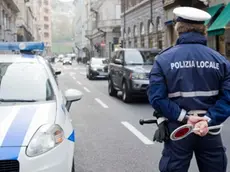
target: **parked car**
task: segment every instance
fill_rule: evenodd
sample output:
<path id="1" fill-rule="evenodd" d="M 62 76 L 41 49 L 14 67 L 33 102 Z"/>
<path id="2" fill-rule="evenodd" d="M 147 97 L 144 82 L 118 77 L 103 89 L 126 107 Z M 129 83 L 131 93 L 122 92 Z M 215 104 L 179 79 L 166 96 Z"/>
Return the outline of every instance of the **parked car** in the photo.
<path id="1" fill-rule="evenodd" d="M 54 72 L 46 59 L 38 55 L 34 55 L 32 52 L 36 50 L 44 51 L 44 43 L 27 42 L 19 43 L 18 42 L 12 43 L 2 42 L 0 45 L 1 54 L 0 59 L 1 72 L 3 73 L 0 84 L 1 96 L 0 94 L 1 132 L 0 137 L 1 143 L 0 152 L 0 172 L 28 172 L 32 171 L 61 172 L 75 172 L 74 160 L 75 140 L 75 134 L 74 129 L 69 111 L 73 102 L 79 101 L 82 97 L 82 93 L 74 89 L 68 89 L 63 93 L 57 84 L 54 76 Z M 21 50 L 21 47 L 31 52 L 27 54 L 22 53 L 16 54 L 10 52 Z M 3 54 L 5 51 L 10 51 L 6 54 Z"/>
<path id="2" fill-rule="evenodd" d="M 97 78 L 107 78 L 108 76 L 108 58 L 102 58 L 96 57 L 92 57 L 90 61 L 87 64 L 87 68 L 86 75 L 89 80 Z"/>
<path id="3" fill-rule="evenodd" d="M 108 91 L 110 96 L 116 96 L 118 91 L 122 91 L 122 100 L 125 102 L 131 102 L 133 97 L 135 96 L 139 96 L 143 97 L 147 96 L 146 92 L 149 82 L 149 81 L 148 77 L 156 56 L 160 51 L 159 49 L 121 49 L 116 51 L 114 56 L 111 60 L 109 64 L 108 83 Z"/>
<path id="4" fill-rule="evenodd" d="M 63 61 L 63 65 L 67 65 L 65 64 L 69 65 L 72 65 L 72 61 L 71 58 L 67 57 L 68 58 L 64 58 Z"/>

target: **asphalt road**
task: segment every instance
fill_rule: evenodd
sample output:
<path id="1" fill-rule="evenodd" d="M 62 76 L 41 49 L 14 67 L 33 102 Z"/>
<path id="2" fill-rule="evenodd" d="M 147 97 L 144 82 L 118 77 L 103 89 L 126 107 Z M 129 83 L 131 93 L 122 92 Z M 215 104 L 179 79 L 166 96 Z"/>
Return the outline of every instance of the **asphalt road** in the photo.
<path id="1" fill-rule="evenodd" d="M 82 100 L 73 104 L 70 111 L 75 129 L 76 133 L 76 143 L 75 160 L 76 172 L 158 172 L 158 165 L 163 145 L 159 143 L 153 143 L 152 139 L 156 126 L 151 125 L 139 126 L 139 119 L 144 118 L 151 118 L 153 110 L 147 101 L 138 101 L 131 104 L 126 104 L 122 102 L 120 98 L 109 97 L 107 90 L 107 80 L 96 80 L 90 81 L 85 77 L 86 69 L 84 65 L 73 64 L 72 66 L 64 66 L 60 63 L 54 65 L 55 67 L 61 69 L 62 73 L 59 77 L 59 82 L 60 88 L 64 91 L 67 89 L 72 88 L 80 90 L 84 94 Z M 230 119 L 225 124 L 223 134 L 224 142 L 228 150 L 229 160 L 230 158 L 230 139 L 229 135 L 230 131 Z M 195 160 L 193 160 L 190 167 L 190 172 L 198 172 L 197 166 Z"/>

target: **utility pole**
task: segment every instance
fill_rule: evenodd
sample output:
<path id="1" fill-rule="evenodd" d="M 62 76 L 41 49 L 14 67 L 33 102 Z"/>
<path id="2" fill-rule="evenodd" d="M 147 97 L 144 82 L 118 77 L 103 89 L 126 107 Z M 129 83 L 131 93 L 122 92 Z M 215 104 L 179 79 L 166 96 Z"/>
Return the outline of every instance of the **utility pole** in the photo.
<path id="1" fill-rule="evenodd" d="M 126 0 L 123 0 L 124 2 L 123 6 L 124 4 L 123 8 L 124 6 L 124 22 L 123 35 L 123 48 L 127 48 L 125 46 L 125 39 L 126 25 Z"/>
<path id="2" fill-rule="evenodd" d="M 151 24 L 154 25 L 153 20 L 153 0 L 150 0 L 150 8 L 151 12 L 150 10 L 150 17 L 151 15 L 150 20 Z"/>

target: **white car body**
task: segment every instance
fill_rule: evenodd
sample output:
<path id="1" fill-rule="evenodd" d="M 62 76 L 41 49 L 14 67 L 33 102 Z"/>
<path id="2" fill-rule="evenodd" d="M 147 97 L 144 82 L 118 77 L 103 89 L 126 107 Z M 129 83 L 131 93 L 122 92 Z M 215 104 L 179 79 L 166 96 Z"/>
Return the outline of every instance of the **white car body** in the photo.
<path id="1" fill-rule="evenodd" d="M 0 103 L 0 163 L 6 163 L 5 168 L 17 172 L 72 172 L 74 153 L 74 146 L 75 142 L 74 129 L 71 123 L 71 119 L 68 110 L 68 106 L 66 109 L 66 104 L 67 100 L 76 101 L 81 99 L 80 91 L 78 95 L 76 90 L 68 90 L 64 96 L 58 86 L 52 72 L 51 71 L 43 58 L 39 56 L 32 58 L 23 58 L 22 55 L 11 55 L 0 55 L 0 63 L 5 62 L 17 61 L 22 62 L 40 63 L 44 68 L 48 76 L 55 95 L 55 100 L 41 102 L 25 103 Z M 55 125 L 59 125 L 64 132 L 64 139 L 58 145 L 47 151 L 35 156 L 28 156 L 27 150 L 30 145 L 30 143 L 35 136 L 40 127 L 47 124 L 51 126 Z M 13 164 L 7 164 L 8 161 L 13 162 Z M 48 144 L 47 140 L 42 144 Z M 18 170 L 16 167 L 17 163 L 19 165 Z M 32 87 L 27 89 L 33 89 Z"/>
<path id="2" fill-rule="evenodd" d="M 63 61 L 63 65 L 68 64 L 72 65 L 72 61 L 71 58 L 64 58 Z"/>

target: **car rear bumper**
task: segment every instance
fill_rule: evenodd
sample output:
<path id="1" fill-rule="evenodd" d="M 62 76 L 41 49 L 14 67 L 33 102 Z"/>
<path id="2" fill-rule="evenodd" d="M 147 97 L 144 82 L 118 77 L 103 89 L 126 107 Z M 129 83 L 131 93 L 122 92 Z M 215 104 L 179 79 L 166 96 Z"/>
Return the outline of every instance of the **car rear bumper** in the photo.
<path id="1" fill-rule="evenodd" d="M 101 72 L 92 70 L 90 71 L 91 75 L 91 76 L 101 78 L 107 78 L 108 76 L 108 72 L 99 71 Z"/>
<path id="2" fill-rule="evenodd" d="M 26 147 L 22 147 L 20 151 L 18 159 L 19 163 L 20 171 L 18 172 L 71 172 L 72 170 L 72 165 L 74 153 L 74 142 L 68 141 L 70 140 L 65 140 L 64 142 L 59 145 L 55 148 L 41 155 L 34 157 L 28 157 L 26 154 Z"/>

